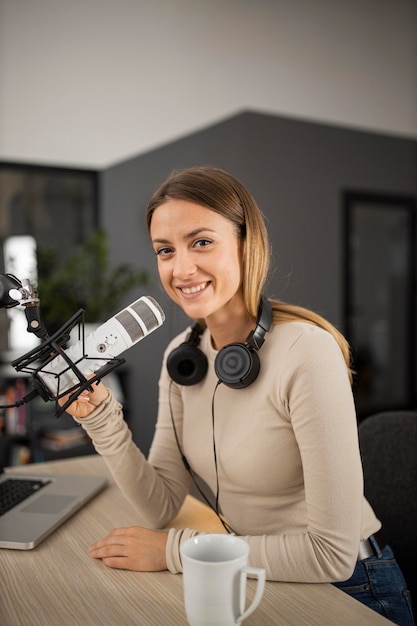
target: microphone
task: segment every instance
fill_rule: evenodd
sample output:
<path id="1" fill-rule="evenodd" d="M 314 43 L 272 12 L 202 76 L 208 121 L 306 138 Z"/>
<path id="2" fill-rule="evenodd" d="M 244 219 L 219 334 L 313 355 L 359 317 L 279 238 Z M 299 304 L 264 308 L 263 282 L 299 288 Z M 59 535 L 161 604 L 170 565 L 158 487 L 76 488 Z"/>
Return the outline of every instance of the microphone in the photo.
<path id="1" fill-rule="evenodd" d="M 56 399 L 80 386 L 84 381 L 77 373 L 81 373 L 85 378 L 93 374 L 98 375 L 103 367 L 103 375 L 112 369 L 105 367 L 123 352 L 140 341 L 149 334 L 162 325 L 165 319 L 164 312 L 158 303 L 150 296 L 143 296 L 101 325 L 84 340 L 84 337 L 59 355 L 54 355 L 33 374 L 33 384 L 43 398 Z M 100 379 L 99 375 L 96 380 Z"/>

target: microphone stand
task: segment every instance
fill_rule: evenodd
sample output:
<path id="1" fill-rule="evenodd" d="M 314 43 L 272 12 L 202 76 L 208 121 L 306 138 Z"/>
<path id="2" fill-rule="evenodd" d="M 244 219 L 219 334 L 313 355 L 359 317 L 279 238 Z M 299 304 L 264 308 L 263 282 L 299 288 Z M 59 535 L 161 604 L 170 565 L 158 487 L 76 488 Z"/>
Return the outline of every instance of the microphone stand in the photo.
<path id="1" fill-rule="evenodd" d="M 16 370 L 31 374 L 34 387 L 44 401 L 55 400 L 55 417 L 59 417 L 84 390 L 93 391 L 93 384 L 125 362 L 123 358 L 114 357 L 102 367 L 91 377 L 87 379 L 77 366 L 68 356 L 63 347 L 69 342 L 71 332 L 78 324 L 79 335 L 82 339 L 83 355 L 80 360 L 89 356 L 85 354 L 84 310 L 80 309 L 73 317 L 51 336 L 47 337 L 41 344 L 15 360 L 11 364 Z M 48 372 L 47 366 L 59 355 L 64 359 L 68 366 L 74 373 L 79 382 L 71 388 L 59 391 L 61 373 L 55 375 L 58 380 L 57 391 L 55 396 L 38 374 L 42 371 Z M 64 404 L 59 404 L 58 400 L 70 394 Z"/>
<path id="2" fill-rule="evenodd" d="M 14 360 L 11 364 L 17 372 L 29 373 L 36 392 L 29 395 L 19 403 L 31 400 L 39 394 L 44 401 L 55 400 L 55 417 L 59 417 L 84 390 L 93 391 L 93 384 L 125 362 L 124 358 L 114 357 L 109 361 L 105 358 L 106 364 L 102 367 L 91 377 L 87 379 L 77 366 L 68 356 L 63 347 L 69 342 L 71 331 L 78 325 L 78 335 L 82 340 L 83 355 L 80 360 L 89 356 L 85 354 L 85 343 L 84 310 L 81 309 L 57 331 L 50 337 L 41 320 L 38 294 L 28 279 L 24 279 L 20 282 L 16 277 L 10 274 L 0 274 L 0 307 L 10 308 L 19 305 L 24 306 L 26 318 L 28 323 L 27 331 L 34 334 L 42 341 L 40 345 Z M 56 358 L 58 353 L 74 373 L 80 384 L 76 384 L 72 388 L 59 392 L 60 380 L 60 374 L 54 374 L 58 380 L 56 396 L 51 392 L 39 375 L 40 371 Z M 67 400 L 62 404 L 57 401 L 68 394 Z"/>

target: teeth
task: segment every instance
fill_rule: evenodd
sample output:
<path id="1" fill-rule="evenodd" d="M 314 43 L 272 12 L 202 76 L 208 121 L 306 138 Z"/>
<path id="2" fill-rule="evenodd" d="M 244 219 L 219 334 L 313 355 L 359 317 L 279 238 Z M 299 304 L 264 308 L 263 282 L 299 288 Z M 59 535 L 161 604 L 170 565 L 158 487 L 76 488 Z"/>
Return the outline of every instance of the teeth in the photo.
<path id="1" fill-rule="evenodd" d="M 206 288 L 207 284 L 208 283 L 204 283 L 204 284 L 197 286 L 196 286 L 189 288 L 182 288 L 182 291 L 186 294 L 193 294 L 198 292 Z"/>

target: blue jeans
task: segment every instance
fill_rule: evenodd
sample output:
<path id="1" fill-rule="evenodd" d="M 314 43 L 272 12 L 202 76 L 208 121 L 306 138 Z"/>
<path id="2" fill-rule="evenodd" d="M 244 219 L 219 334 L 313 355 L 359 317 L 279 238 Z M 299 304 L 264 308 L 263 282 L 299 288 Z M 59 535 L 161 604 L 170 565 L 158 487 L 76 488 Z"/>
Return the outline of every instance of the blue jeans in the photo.
<path id="1" fill-rule="evenodd" d="M 375 555 L 357 562 L 353 575 L 349 580 L 339 583 L 334 583 L 334 585 L 354 598 L 382 615 L 399 626 L 414 626 L 414 621 L 412 611 L 411 596 L 402 573 L 389 546 L 381 550 L 372 535 L 370 539 L 375 551 Z"/>

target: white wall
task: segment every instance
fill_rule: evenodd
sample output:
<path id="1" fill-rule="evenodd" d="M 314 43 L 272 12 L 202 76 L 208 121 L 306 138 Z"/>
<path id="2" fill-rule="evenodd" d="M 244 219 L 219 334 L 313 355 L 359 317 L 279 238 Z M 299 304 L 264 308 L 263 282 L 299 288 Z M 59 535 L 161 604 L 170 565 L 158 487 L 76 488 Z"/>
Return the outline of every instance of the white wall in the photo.
<path id="1" fill-rule="evenodd" d="M 249 109 L 413 137 L 417 137 L 417 2 L 411 0 L 229 0 L 0 0 L 0 160 L 92 167 L 105 166 L 146 151 L 243 110 Z"/>

